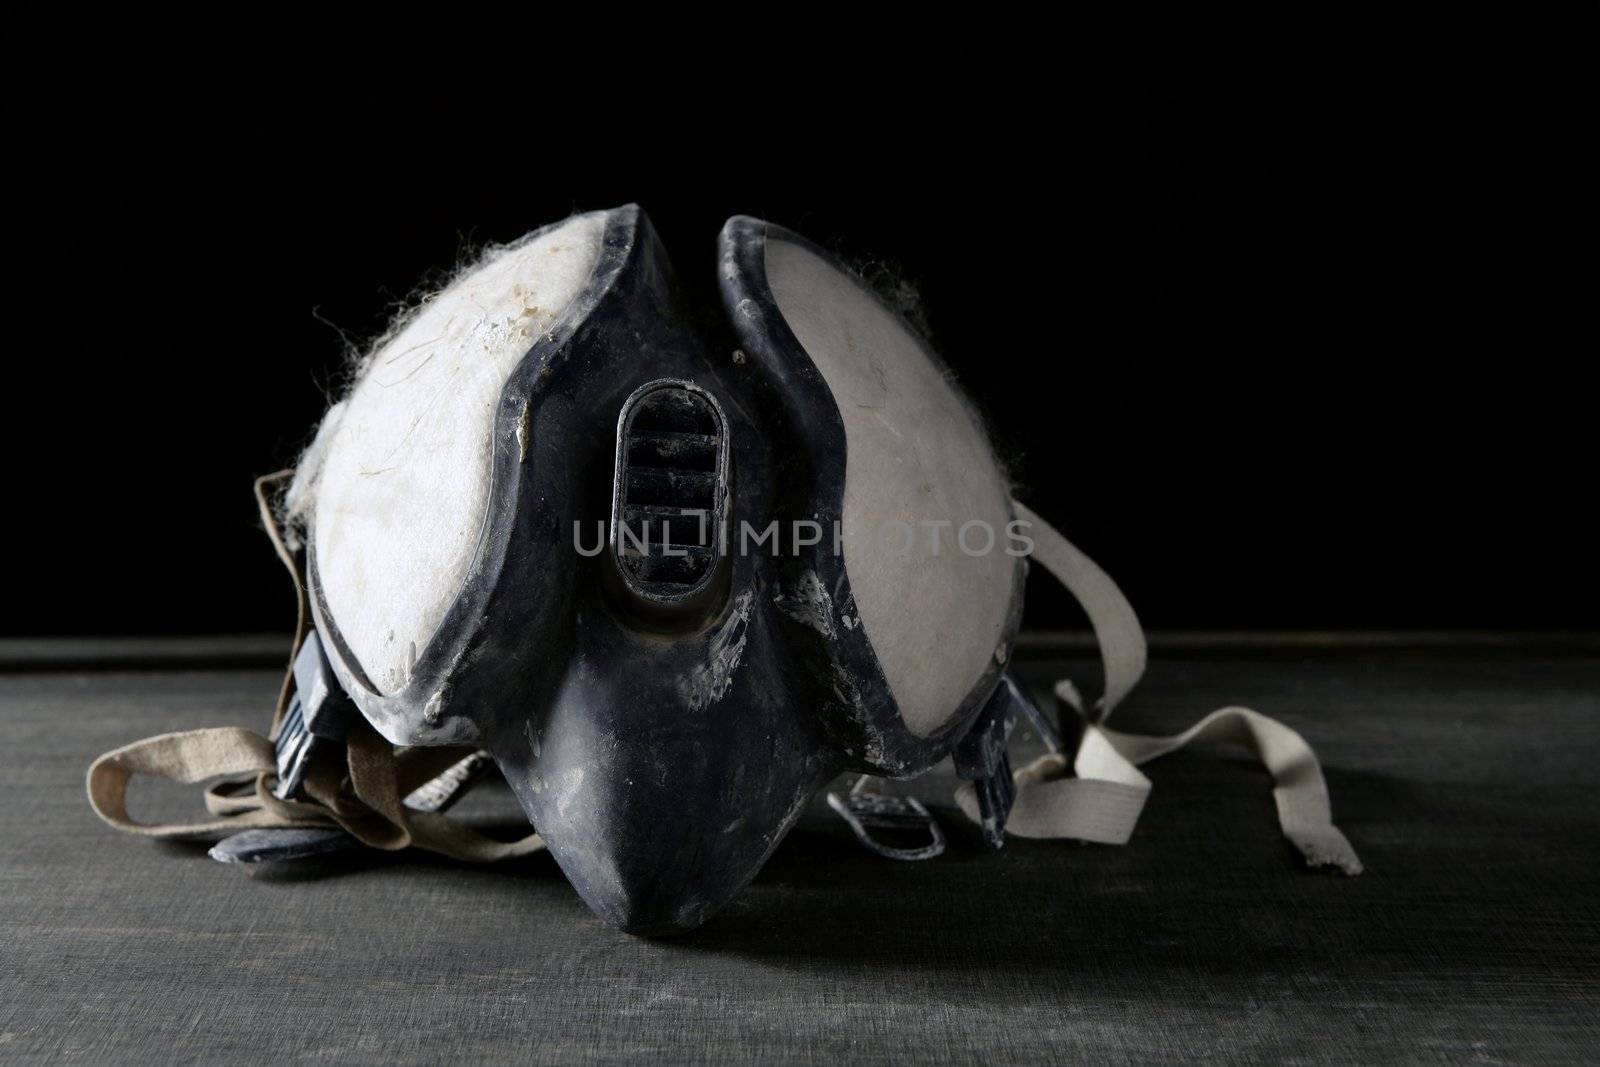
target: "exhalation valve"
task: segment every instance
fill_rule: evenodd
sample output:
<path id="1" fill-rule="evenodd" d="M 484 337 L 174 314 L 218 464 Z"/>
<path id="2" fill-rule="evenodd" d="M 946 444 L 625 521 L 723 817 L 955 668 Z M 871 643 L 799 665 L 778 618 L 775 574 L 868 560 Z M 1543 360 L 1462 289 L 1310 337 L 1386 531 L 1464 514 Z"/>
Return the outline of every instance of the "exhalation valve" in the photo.
<path id="1" fill-rule="evenodd" d="M 619 414 L 608 552 L 620 581 L 622 606 L 641 621 L 670 628 L 694 624 L 717 602 L 727 577 L 724 530 L 731 494 L 727 429 L 721 408 L 712 395 L 688 380 L 665 378 L 646 383 L 630 395 Z"/>

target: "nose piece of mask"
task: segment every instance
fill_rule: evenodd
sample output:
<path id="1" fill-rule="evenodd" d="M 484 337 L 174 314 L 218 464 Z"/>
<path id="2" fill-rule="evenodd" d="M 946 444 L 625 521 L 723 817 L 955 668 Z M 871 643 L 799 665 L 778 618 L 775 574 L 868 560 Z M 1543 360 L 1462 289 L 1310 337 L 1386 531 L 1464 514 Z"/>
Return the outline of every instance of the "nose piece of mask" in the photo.
<path id="1" fill-rule="evenodd" d="M 952 752 L 997 689 L 1020 616 L 1025 563 L 1005 542 L 1013 516 L 1007 485 L 980 425 L 940 364 L 899 317 L 836 262 L 795 235 L 753 219 L 733 218 L 719 236 L 717 306 L 687 306 L 656 235 L 637 207 L 574 217 L 493 254 L 406 320 L 367 361 L 347 398 L 329 412 L 290 489 L 290 512 L 306 523 L 308 593 L 314 620 L 333 673 L 360 713 L 394 745 L 474 744 L 489 750 L 567 878 L 595 912 L 622 929 L 656 935 L 695 928 L 749 882 L 823 783 L 843 771 L 906 778 Z"/>

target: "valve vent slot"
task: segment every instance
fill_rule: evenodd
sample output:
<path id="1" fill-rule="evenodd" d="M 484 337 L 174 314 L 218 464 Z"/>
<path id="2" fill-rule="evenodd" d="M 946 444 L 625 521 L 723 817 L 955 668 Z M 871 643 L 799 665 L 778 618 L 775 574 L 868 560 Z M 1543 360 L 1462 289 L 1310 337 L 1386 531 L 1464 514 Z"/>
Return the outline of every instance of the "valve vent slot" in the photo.
<path id="1" fill-rule="evenodd" d="M 637 389 L 624 406 L 619 418 L 611 533 L 612 555 L 628 592 L 648 606 L 660 608 L 690 607 L 709 586 L 720 561 L 720 532 L 725 516 L 729 491 L 726 427 L 719 405 L 710 394 L 686 380 L 662 379 Z"/>

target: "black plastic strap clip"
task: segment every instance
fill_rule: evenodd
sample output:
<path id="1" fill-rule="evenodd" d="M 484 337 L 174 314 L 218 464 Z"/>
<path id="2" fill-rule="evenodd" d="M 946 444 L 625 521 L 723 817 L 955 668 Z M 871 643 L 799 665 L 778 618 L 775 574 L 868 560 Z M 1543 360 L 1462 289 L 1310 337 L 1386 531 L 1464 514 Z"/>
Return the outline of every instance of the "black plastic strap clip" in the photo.
<path id="1" fill-rule="evenodd" d="M 941 828 L 925 807 L 917 799 L 868 791 L 860 788 L 868 779 L 862 778 L 852 792 L 842 797 L 833 791 L 827 794 L 828 805 L 847 822 L 863 846 L 878 855 L 897 860 L 916 861 L 937 857 L 945 851 L 945 841 Z"/>
<path id="2" fill-rule="evenodd" d="M 357 710 L 336 679 L 316 632 L 312 631 L 306 637 L 293 665 L 295 688 L 281 727 L 275 740 L 277 780 L 272 792 L 280 799 L 291 799 L 299 795 L 311 760 L 320 753 L 342 745 Z"/>
<path id="3" fill-rule="evenodd" d="M 1007 743 L 1019 716 L 1026 717 L 1053 753 L 1061 750 L 1061 742 L 1057 732 L 1009 673 L 1002 676 L 1000 683 L 969 731 L 956 746 L 952 754 L 955 768 L 960 777 L 973 783 L 980 814 L 983 837 L 989 847 L 999 849 L 1004 843 L 1005 825 L 1015 798 L 1015 790 Z"/>

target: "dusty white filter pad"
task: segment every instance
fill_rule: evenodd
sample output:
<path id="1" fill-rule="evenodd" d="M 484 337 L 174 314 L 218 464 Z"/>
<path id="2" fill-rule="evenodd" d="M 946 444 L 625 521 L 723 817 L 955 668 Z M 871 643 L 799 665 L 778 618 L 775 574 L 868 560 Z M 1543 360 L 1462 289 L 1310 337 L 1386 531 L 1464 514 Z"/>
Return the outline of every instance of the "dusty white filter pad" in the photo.
<path id="1" fill-rule="evenodd" d="M 598 258 L 606 215 L 595 213 L 574 218 L 539 237 L 494 253 L 433 298 L 370 358 L 350 395 L 328 418 L 305 462 L 316 478 L 310 535 L 326 607 L 358 662 L 379 692 L 390 694 L 404 687 L 412 666 L 460 592 L 477 549 L 488 506 L 495 411 L 505 383 L 522 358 L 582 290 Z"/>
<path id="2" fill-rule="evenodd" d="M 802 245 L 773 238 L 765 247 L 767 280 L 784 319 L 819 368 L 839 407 L 847 437 L 843 551 L 859 618 L 835 620 L 835 625 L 863 625 L 909 730 L 925 737 L 946 723 L 996 654 L 1010 605 L 1015 558 L 1006 554 L 1010 495 L 978 420 L 916 338 L 870 292 Z M 986 552 L 968 555 L 957 542 L 962 526 L 972 522 L 986 523 L 996 539 Z M 980 528 L 969 529 L 966 544 L 976 552 L 987 542 Z"/>

